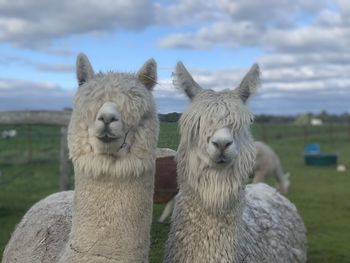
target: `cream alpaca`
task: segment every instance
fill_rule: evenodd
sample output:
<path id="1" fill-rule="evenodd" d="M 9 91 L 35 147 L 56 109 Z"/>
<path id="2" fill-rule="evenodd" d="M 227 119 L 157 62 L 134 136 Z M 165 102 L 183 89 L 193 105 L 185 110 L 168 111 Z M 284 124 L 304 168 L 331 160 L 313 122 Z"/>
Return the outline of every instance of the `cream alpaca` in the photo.
<path id="1" fill-rule="evenodd" d="M 177 153 L 177 165 L 179 192 L 176 198 L 175 208 L 173 213 L 171 228 L 166 246 L 164 262 L 179 262 L 183 263 L 196 262 L 260 262 L 306 262 L 306 242 L 305 227 L 294 205 L 272 188 L 264 184 L 249 185 L 245 187 L 243 183 L 251 173 L 254 162 L 255 152 L 254 142 L 250 134 L 249 126 L 254 118 L 244 103 L 254 91 L 259 82 L 259 67 L 255 64 L 245 77 L 237 89 L 230 91 L 215 92 L 211 90 L 203 90 L 192 78 L 185 68 L 182 63 L 178 63 L 176 70 L 176 83 L 187 95 L 191 99 L 191 103 L 180 119 L 180 130 L 181 138 Z"/>
<path id="2" fill-rule="evenodd" d="M 68 131 L 68 145 L 75 172 L 75 192 L 65 192 L 54 194 L 33 206 L 20 222 L 4 252 L 3 262 L 85 262 L 147 262 L 150 243 L 150 229 L 152 217 L 152 205 L 155 163 L 155 153 L 158 135 L 158 121 L 153 98 L 151 91 L 156 81 L 156 64 L 154 60 L 147 61 L 137 74 L 113 73 L 95 74 L 86 56 L 82 54 L 77 58 L 77 73 L 79 88 L 75 97 L 73 111 Z"/>
<path id="3" fill-rule="evenodd" d="M 277 189 L 283 194 L 287 194 L 290 184 L 289 177 L 289 173 L 284 173 L 280 160 L 277 154 L 273 151 L 271 147 L 262 142 L 256 141 L 255 146 L 257 150 L 256 158 L 253 171 L 253 183 L 265 182 L 268 175 L 272 175 L 276 178 L 277 182 Z"/>

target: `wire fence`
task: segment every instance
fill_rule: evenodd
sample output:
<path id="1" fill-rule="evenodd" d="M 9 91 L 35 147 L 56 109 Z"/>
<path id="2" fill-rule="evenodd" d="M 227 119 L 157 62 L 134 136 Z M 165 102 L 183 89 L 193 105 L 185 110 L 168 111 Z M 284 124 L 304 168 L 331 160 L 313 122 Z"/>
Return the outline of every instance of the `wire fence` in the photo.
<path id="1" fill-rule="evenodd" d="M 47 158 L 54 159 L 59 157 L 59 146 L 61 134 L 60 128 L 40 125 L 16 125 L 12 126 L 0 126 L 0 136 L 4 131 L 15 130 L 17 134 L 13 137 L 0 137 L 0 162 L 15 161 L 26 161 L 30 162 L 34 159 L 38 159 Z M 350 124 L 340 125 L 329 124 L 320 126 L 305 125 L 301 126 L 288 124 L 258 124 L 252 126 L 252 132 L 255 139 L 265 141 L 290 139 L 294 138 L 303 140 L 305 144 L 319 137 L 331 141 L 335 140 L 338 136 L 345 137 L 350 142 Z M 176 149 L 179 141 L 179 135 L 176 123 L 162 123 L 161 126 L 159 140 L 159 147 Z"/>

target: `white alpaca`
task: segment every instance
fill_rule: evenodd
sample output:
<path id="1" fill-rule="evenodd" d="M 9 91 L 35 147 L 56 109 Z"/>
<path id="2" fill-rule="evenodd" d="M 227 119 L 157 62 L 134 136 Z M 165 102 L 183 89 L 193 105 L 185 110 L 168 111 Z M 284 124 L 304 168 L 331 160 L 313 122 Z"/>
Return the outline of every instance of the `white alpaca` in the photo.
<path id="1" fill-rule="evenodd" d="M 154 60 L 147 61 L 137 74 L 115 73 L 95 74 L 86 56 L 80 53 L 77 60 L 77 73 L 79 88 L 75 97 L 73 110 L 68 132 L 68 145 L 75 172 L 75 191 L 56 193 L 35 204 L 24 217 L 15 230 L 5 250 L 3 259 L 3 263 L 22 262 L 85 262 L 147 262 L 150 243 L 150 229 L 152 217 L 152 207 L 155 164 L 155 156 L 158 134 L 158 120 L 151 90 L 156 82 L 156 64 Z"/>
<path id="2" fill-rule="evenodd" d="M 176 197 L 175 207 L 172 218 L 171 228 L 166 246 L 164 262 L 199 262 L 203 263 L 208 262 L 306 262 L 306 232 L 305 227 L 294 205 L 272 188 L 264 184 L 255 184 L 246 186 L 242 183 L 247 179 L 252 170 L 255 156 L 254 142 L 251 136 L 249 126 L 254 118 L 244 103 L 255 89 L 259 81 L 259 67 L 255 64 L 245 77 L 237 89 L 230 91 L 215 92 L 211 90 L 203 90 L 192 78 L 185 68 L 182 63 L 178 63 L 176 70 L 176 83 L 187 95 L 192 101 L 188 108 L 183 114 L 180 120 L 180 130 L 181 138 L 177 153 L 177 165 L 179 192 Z"/>
<path id="3" fill-rule="evenodd" d="M 257 151 L 256 156 L 253 172 L 253 183 L 265 182 L 268 175 L 272 175 L 276 178 L 277 182 L 277 189 L 283 194 L 287 194 L 290 184 L 289 177 L 289 173 L 284 173 L 280 160 L 277 154 L 273 151 L 271 147 L 262 142 L 256 141 L 255 146 Z"/>

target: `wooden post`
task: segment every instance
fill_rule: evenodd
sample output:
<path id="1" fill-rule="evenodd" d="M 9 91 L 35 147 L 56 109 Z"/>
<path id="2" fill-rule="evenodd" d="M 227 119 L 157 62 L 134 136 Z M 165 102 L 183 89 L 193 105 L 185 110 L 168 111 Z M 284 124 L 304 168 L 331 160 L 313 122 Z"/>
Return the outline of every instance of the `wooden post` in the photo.
<path id="1" fill-rule="evenodd" d="M 69 176 L 71 171 L 71 167 L 70 165 L 67 141 L 67 127 L 62 127 L 61 130 L 60 154 L 60 176 L 59 183 L 61 192 L 69 189 Z"/>
<path id="2" fill-rule="evenodd" d="M 71 109 L 66 109 L 62 111 L 0 111 L 0 125 L 51 125 L 62 127 L 64 126 L 68 126 L 71 114 Z M 59 185 L 61 190 L 67 190 L 69 187 L 69 175 L 72 169 L 71 163 L 68 158 L 67 135 L 67 128 L 61 128 L 61 139 L 60 162 L 60 181 Z M 30 162 L 32 159 L 32 154 L 33 149 L 32 142 L 32 127 L 28 126 L 27 133 L 27 148 L 28 146 L 27 160 Z"/>
<path id="3" fill-rule="evenodd" d="M 30 126 L 28 126 L 27 131 L 27 144 L 28 148 L 27 157 L 27 162 L 31 162 L 32 160 L 33 149 L 32 146 L 32 127 Z"/>

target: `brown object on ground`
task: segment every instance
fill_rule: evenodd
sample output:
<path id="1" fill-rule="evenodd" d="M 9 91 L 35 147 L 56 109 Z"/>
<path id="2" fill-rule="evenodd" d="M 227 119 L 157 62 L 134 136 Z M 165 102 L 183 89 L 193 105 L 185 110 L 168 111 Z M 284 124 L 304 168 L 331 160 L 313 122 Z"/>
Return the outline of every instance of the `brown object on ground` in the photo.
<path id="1" fill-rule="evenodd" d="M 177 191 L 176 166 L 176 162 L 174 156 L 169 156 L 167 157 L 157 158 L 156 163 L 155 187 L 154 194 L 154 200 L 153 198 L 154 203 L 159 204 L 166 203 L 170 201 L 176 194 L 178 190 Z"/>

